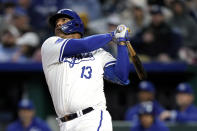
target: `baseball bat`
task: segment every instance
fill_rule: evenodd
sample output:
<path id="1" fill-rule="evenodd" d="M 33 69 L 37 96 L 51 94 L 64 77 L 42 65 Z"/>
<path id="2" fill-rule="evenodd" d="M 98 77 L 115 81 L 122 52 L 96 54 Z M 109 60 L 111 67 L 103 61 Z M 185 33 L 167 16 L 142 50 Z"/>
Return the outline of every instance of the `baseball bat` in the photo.
<path id="1" fill-rule="evenodd" d="M 138 76 L 140 80 L 143 80 L 147 78 L 147 74 L 140 60 L 132 46 L 130 42 L 131 41 L 126 41 L 126 43 L 129 53 L 131 57 L 131 59 L 133 63 Z"/>

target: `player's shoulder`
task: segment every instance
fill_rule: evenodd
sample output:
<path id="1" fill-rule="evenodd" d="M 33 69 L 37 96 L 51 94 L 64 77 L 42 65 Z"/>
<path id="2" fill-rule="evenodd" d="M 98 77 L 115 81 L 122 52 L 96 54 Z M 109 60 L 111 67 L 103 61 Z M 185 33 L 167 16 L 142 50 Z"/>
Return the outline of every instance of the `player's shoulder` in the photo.
<path id="1" fill-rule="evenodd" d="M 57 36 L 53 36 L 48 38 L 44 41 L 43 45 L 50 43 L 55 43 L 56 41 L 61 39 L 63 42 L 64 39 Z"/>
<path id="2" fill-rule="evenodd" d="M 43 42 L 41 49 L 41 51 L 45 49 L 51 48 L 52 45 L 53 47 L 53 45 L 61 43 L 66 41 L 67 39 L 62 38 L 57 36 L 53 36 L 48 38 Z"/>

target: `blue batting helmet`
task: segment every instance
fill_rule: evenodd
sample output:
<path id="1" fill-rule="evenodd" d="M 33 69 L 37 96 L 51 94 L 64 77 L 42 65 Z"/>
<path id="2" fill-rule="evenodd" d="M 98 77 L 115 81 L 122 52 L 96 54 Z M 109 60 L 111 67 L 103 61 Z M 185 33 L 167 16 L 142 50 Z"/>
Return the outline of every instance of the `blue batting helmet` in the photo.
<path id="1" fill-rule="evenodd" d="M 176 88 L 177 93 L 184 93 L 193 94 L 194 92 L 191 85 L 188 83 L 180 83 Z"/>
<path id="2" fill-rule="evenodd" d="M 76 12 L 70 9 L 62 9 L 60 10 L 54 15 L 49 18 L 49 23 L 54 29 L 56 25 L 56 20 L 59 18 L 65 17 L 71 19 L 70 21 L 62 25 L 61 29 L 64 33 L 69 34 L 76 33 L 80 33 L 83 37 L 84 31 L 84 26 L 82 21 Z"/>
<path id="3" fill-rule="evenodd" d="M 140 91 L 145 91 L 154 93 L 155 91 L 155 86 L 153 85 L 154 84 L 148 81 L 143 81 L 139 83 L 139 87 L 138 85 Z"/>
<path id="4" fill-rule="evenodd" d="M 34 105 L 32 101 L 28 99 L 22 99 L 18 104 L 18 108 L 20 109 L 24 109 L 33 110 L 34 109 Z"/>

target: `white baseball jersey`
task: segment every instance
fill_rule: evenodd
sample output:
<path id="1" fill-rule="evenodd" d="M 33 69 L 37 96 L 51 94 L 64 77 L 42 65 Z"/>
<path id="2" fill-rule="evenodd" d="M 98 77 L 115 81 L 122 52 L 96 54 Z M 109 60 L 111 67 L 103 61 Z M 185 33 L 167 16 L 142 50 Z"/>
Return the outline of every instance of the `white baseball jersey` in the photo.
<path id="1" fill-rule="evenodd" d="M 47 39 L 43 44 L 41 49 L 42 61 L 44 72 L 46 79 L 52 98 L 55 109 L 59 118 L 67 114 L 74 113 L 85 108 L 99 106 L 106 109 L 106 101 L 103 89 L 103 80 L 104 68 L 112 64 L 115 64 L 115 59 L 107 52 L 100 48 L 94 51 L 87 53 L 82 53 L 80 57 L 70 57 L 62 58 L 64 49 L 69 39 L 64 39 L 54 36 Z"/>

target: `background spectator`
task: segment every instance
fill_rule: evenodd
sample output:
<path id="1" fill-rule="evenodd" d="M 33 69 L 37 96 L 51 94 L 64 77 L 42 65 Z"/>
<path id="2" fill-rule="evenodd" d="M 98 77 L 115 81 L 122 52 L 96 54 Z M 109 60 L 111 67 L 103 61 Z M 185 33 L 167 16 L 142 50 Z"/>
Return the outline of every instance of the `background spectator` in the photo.
<path id="1" fill-rule="evenodd" d="M 197 1 L 195 0 L 187 0 L 186 3 L 187 8 L 188 6 L 190 16 L 192 16 L 192 17 L 196 22 L 197 24 Z"/>
<path id="2" fill-rule="evenodd" d="M 75 0 L 69 1 L 71 0 L 67 0 L 65 1 L 64 1 L 62 9 L 63 8 L 69 8 L 76 11 L 77 12 L 85 13 L 88 14 L 88 19 L 93 20 L 100 18 L 102 14 L 101 10 L 101 6 L 98 0 Z"/>
<path id="3" fill-rule="evenodd" d="M 179 54 L 180 58 L 186 61 L 188 61 L 188 63 L 195 63 L 195 60 L 194 60 L 196 56 L 191 54 L 193 53 L 192 52 L 197 50 L 197 42 L 196 44 L 197 39 L 196 34 L 197 36 L 197 25 L 190 15 L 189 14 L 184 2 L 183 2 L 179 0 L 176 0 L 172 2 L 172 8 L 174 15 L 170 20 L 169 22 L 173 29 L 177 31 L 182 35 L 183 39 L 183 44 L 180 51 L 181 51 Z M 183 56 L 184 54 L 187 55 L 186 58 Z M 188 60 L 193 59 L 190 61 Z"/>
<path id="4" fill-rule="evenodd" d="M 24 131 L 22 130 L 30 131 L 34 130 L 45 131 L 51 131 L 47 124 L 44 121 L 37 117 L 35 117 L 35 113 L 34 106 L 32 102 L 33 101 L 31 101 L 27 99 L 22 99 L 18 104 L 18 115 L 19 119 L 9 125 L 8 126 L 6 131 Z"/>
<path id="5" fill-rule="evenodd" d="M 140 0 L 128 0 L 128 5 L 127 7 L 121 14 L 122 19 L 126 25 L 130 27 L 132 32 L 132 36 L 134 36 L 137 32 L 141 31 L 142 28 L 150 23 L 151 19 L 150 20 L 150 15 L 148 11 L 148 8 L 147 1 L 142 0 L 138 1 Z"/>
<path id="6" fill-rule="evenodd" d="M 139 103 L 128 109 L 128 110 L 125 115 L 125 120 L 129 120 L 130 121 L 136 122 L 137 119 L 138 121 L 138 112 L 140 108 L 142 102 L 152 101 L 150 102 L 154 103 L 154 112 L 156 116 L 160 115 L 160 112 L 161 114 L 164 110 L 162 106 L 161 108 L 161 106 L 155 99 L 155 88 L 153 84 L 151 82 L 147 81 L 143 81 L 141 82 L 140 83 L 138 87 L 139 89 L 138 97 Z"/>
<path id="7" fill-rule="evenodd" d="M 18 33 L 14 32 L 16 31 L 11 29 L 13 28 L 9 28 L 5 30 L 4 29 L 2 36 L 1 35 L 0 51 L 0 62 L 13 62 L 13 58 L 14 58 L 18 50 L 18 47 L 16 45 L 16 40 L 18 36 Z"/>
<path id="8" fill-rule="evenodd" d="M 33 60 L 33 58 L 32 58 L 39 44 L 39 38 L 37 34 L 33 32 L 28 32 L 24 34 L 19 38 L 17 39 L 16 43 L 20 48 L 20 49 L 17 53 L 14 59 L 17 62 L 32 62 Z"/>
<path id="9" fill-rule="evenodd" d="M 12 21 L 13 22 L 12 24 L 20 33 L 21 34 L 22 34 L 31 30 L 32 30 L 30 23 L 28 14 L 27 13 L 24 9 L 20 8 L 16 8 L 14 14 Z"/>
<path id="10" fill-rule="evenodd" d="M 162 8 L 158 6 L 153 6 L 151 9 L 151 23 L 147 26 L 142 29 L 142 31 L 137 34 L 132 38 L 132 42 L 136 44 L 136 48 L 138 49 L 139 54 L 145 55 L 149 57 L 152 60 L 156 60 L 164 62 L 170 62 L 171 60 L 176 58 L 177 52 L 179 48 L 180 37 L 177 37 L 171 28 L 168 24 L 166 24 L 163 14 Z"/>
<path id="11" fill-rule="evenodd" d="M 178 109 L 174 111 L 165 111 L 160 115 L 161 120 L 165 120 L 169 118 L 173 121 L 180 122 L 197 122 L 197 107 L 193 105 L 194 97 L 194 92 L 190 84 L 186 83 L 181 83 L 177 86 L 176 91 L 177 91 L 176 98 L 176 102 L 178 106 Z"/>
<path id="12" fill-rule="evenodd" d="M 139 117 L 139 119 L 138 123 L 131 128 L 131 131 L 159 131 L 157 130 L 162 131 L 169 131 L 169 130 L 165 125 L 165 124 L 160 121 L 155 115 L 154 108 L 154 106 L 152 102 L 144 102 L 139 105 L 139 109 L 137 113 Z"/>

